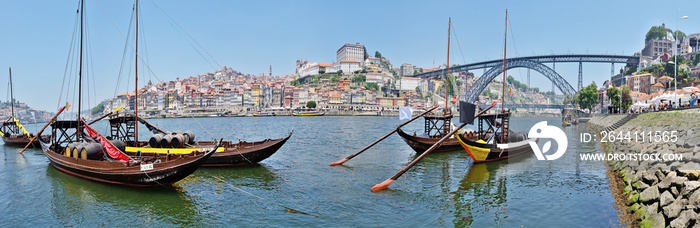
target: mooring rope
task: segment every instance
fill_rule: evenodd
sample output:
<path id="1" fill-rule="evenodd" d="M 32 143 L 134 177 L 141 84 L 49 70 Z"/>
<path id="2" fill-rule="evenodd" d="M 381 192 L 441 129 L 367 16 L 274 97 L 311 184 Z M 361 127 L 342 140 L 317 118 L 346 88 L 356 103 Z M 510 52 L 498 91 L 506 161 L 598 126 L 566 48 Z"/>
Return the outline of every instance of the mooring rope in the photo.
<path id="1" fill-rule="evenodd" d="M 189 116 L 194 120 L 195 120 L 202 129 L 204 129 L 207 134 L 209 134 L 210 137 L 215 141 L 216 141 L 218 140 L 214 137 L 213 136 L 197 119 L 192 116 Z"/>
<path id="2" fill-rule="evenodd" d="M 212 177 L 229 186 L 230 187 L 247 194 L 257 198 L 273 204 L 277 205 L 286 209 L 288 213 L 297 213 L 311 216 L 316 217 L 318 218 L 319 216 L 291 208 L 291 207 L 280 204 L 266 199 L 246 191 L 235 186 L 230 184 L 222 179 L 216 176 L 211 175 L 211 177 Z"/>

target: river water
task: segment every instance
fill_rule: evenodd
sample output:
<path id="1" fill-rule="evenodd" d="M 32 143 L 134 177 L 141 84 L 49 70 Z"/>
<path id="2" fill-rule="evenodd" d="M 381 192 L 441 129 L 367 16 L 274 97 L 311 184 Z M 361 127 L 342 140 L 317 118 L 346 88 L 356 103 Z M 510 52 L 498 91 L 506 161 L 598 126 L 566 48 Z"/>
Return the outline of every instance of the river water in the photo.
<path id="1" fill-rule="evenodd" d="M 467 152 L 451 152 L 428 155 L 386 190 L 372 194 L 370 188 L 390 177 L 417 156 L 398 135 L 394 135 L 341 166 L 333 167 L 329 164 L 357 151 L 393 129 L 400 123 L 397 117 L 323 117 L 203 118 L 157 119 L 150 121 L 164 130 L 193 130 L 199 140 L 218 138 L 249 141 L 284 137 L 292 128 L 295 134 L 276 154 L 257 165 L 234 168 L 202 168 L 172 187 L 147 189 L 115 186 L 90 181 L 64 174 L 52 167 L 39 149 L 30 149 L 22 155 L 17 154 L 18 148 L 0 145 L 0 226 L 142 226 L 271 227 L 348 226 L 352 227 L 387 226 L 433 227 L 437 226 L 506 227 L 582 227 L 619 226 L 616 211 L 603 164 L 598 162 L 579 163 L 561 168 L 553 168 L 529 154 L 510 160 L 474 165 Z M 569 139 L 567 155 L 571 160 L 579 153 L 588 153 L 600 150 L 598 143 L 579 143 L 578 133 L 590 131 L 586 125 L 563 128 Z M 557 118 L 512 118 L 510 127 L 518 131 L 528 131 L 531 126 L 540 121 L 549 121 L 552 126 L 562 122 Z M 407 131 L 422 130 L 422 119 L 403 127 Z M 99 131 L 107 133 L 106 122 L 102 121 L 94 126 Z M 150 135 L 143 126 L 140 135 L 144 141 Z M 305 213 L 296 213 L 276 204 L 283 205 Z M 29 130 L 35 130 L 33 124 L 25 124 Z"/>

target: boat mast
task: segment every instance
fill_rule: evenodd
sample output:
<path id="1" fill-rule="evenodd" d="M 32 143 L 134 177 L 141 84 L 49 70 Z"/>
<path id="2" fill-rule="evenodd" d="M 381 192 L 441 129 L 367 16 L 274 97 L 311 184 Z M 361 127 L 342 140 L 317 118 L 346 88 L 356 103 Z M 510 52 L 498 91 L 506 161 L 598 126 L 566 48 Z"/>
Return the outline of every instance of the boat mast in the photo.
<path id="1" fill-rule="evenodd" d="M 79 86 L 78 99 L 79 97 L 78 104 L 78 124 L 76 141 L 80 140 L 82 131 L 80 118 L 81 114 L 81 103 L 82 99 L 81 95 L 82 89 L 82 76 L 83 54 L 83 28 L 84 22 L 83 24 L 84 10 L 84 0 L 80 0 L 80 11 L 81 15 L 80 26 L 80 48 L 79 61 Z"/>
<path id="2" fill-rule="evenodd" d="M 11 98 L 11 116 L 13 120 L 15 119 L 14 114 L 14 105 L 13 90 L 13 86 L 11 74 L 11 66 L 9 69 L 10 86 L 11 92 L 10 91 Z"/>
<path id="3" fill-rule="evenodd" d="M 447 57 L 446 78 L 446 86 L 445 84 L 446 89 L 445 104 L 445 108 L 444 115 L 447 116 L 448 114 L 448 107 L 449 101 L 448 103 L 449 89 L 449 79 L 450 81 L 449 75 L 450 75 L 449 71 L 450 63 L 449 59 L 450 55 L 450 40 L 451 18 L 449 18 L 448 27 L 448 34 L 447 53 Z M 447 119 L 443 120 L 444 125 L 443 130 L 443 135 L 446 135 L 449 131 L 449 125 Z"/>
<path id="4" fill-rule="evenodd" d="M 136 11 L 136 25 L 135 58 L 135 102 L 134 100 L 135 108 L 135 135 L 134 142 L 137 147 L 138 145 L 138 121 L 137 123 L 138 117 L 138 23 L 139 25 L 138 20 L 139 15 L 138 10 L 138 0 L 136 0 L 135 13 Z"/>
<path id="5" fill-rule="evenodd" d="M 508 12 L 506 8 L 505 26 L 504 45 L 503 71 L 503 75 L 502 96 L 502 108 L 501 110 L 502 114 L 505 114 L 504 104 L 505 102 L 505 93 L 506 73 L 506 54 L 507 34 L 507 18 Z M 504 128 L 503 127 L 505 126 L 501 126 L 501 131 L 502 129 L 501 136 L 501 142 L 503 142 L 504 132 L 503 133 Z"/>

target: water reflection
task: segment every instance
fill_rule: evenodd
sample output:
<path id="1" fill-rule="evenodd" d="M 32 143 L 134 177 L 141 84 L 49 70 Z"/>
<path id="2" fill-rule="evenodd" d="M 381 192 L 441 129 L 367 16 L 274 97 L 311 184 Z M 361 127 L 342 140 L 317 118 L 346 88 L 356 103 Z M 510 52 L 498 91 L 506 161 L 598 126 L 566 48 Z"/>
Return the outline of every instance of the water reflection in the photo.
<path id="1" fill-rule="evenodd" d="M 177 185 L 187 188 L 193 187 L 198 184 L 204 184 L 224 181 L 233 183 L 237 186 L 242 187 L 242 186 L 260 188 L 267 190 L 273 189 L 281 183 L 278 180 L 278 176 L 275 171 L 263 164 L 252 164 L 254 165 L 243 166 L 234 168 L 226 167 L 208 167 L 200 168 L 197 172 L 177 183 Z"/>
<path id="2" fill-rule="evenodd" d="M 178 226 L 191 226 L 202 222 L 197 204 L 193 202 L 184 189 L 176 185 L 172 186 L 149 188 L 132 188 L 105 184 L 87 180 L 64 174 L 51 166 L 47 164 L 46 175 L 52 178 L 52 209 L 54 218 L 58 220 L 62 226 L 101 226 L 118 224 L 127 225 L 123 223 L 126 217 L 135 224 L 156 225 L 168 224 Z"/>
<path id="3" fill-rule="evenodd" d="M 40 150 L 31 148 L 22 155 L 16 154 L 19 149 L 0 146 L 4 160 L 0 160 L 0 213 L 7 216 L 0 218 L 0 227 L 19 224 L 31 227 L 64 226 L 130 226 L 134 224 L 158 227 L 190 226 L 213 227 L 246 226 L 259 227 L 305 227 L 328 226 L 391 227 L 402 226 L 413 227 L 458 226 L 484 227 L 503 226 L 514 227 L 609 226 L 608 221 L 615 220 L 616 216 L 602 163 L 568 163 L 564 168 L 552 169 L 554 163 L 538 162 L 534 155 L 517 156 L 520 162 L 509 160 L 495 163 L 473 164 L 469 155 L 464 152 L 437 153 L 426 156 L 388 190 L 377 193 L 370 192 L 369 188 L 392 175 L 416 158 L 414 151 L 398 136 L 389 137 L 342 167 L 329 167 L 329 163 L 356 151 L 395 128 L 400 122 L 395 117 L 329 117 L 309 118 L 274 117 L 270 118 L 201 118 L 197 120 L 204 126 L 216 126 L 218 130 L 209 129 L 213 136 L 234 139 L 253 140 L 286 135 L 280 128 L 279 121 L 295 128 L 295 136 L 276 153 L 258 165 L 242 167 L 202 168 L 169 188 L 144 189 L 126 188 L 86 180 L 62 173 L 51 166 Z M 167 129 L 202 129 L 192 118 L 182 119 L 152 120 Z M 528 130 L 534 123 L 545 120 L 554 122 L 558 118 L 513 118 L 512 126 L 518 131 Z M 597 144 L 582 144 L 571 141 L 566 156 L 578 157 L 577 153 L 596 151 Z M 289 213 L 282 207 L 246 194 L 236 188 L 282 205 L 321 216 L 317 218 L 301 214 Z M 566 135 L 576 135 L 585 129 L 581 126 L 565 129 Z M 209 135 L 201 130 L 195 133 L 205 139 Z M 406 128 L 423 129 L 420 122 Z M 573 158 L 562 157 L 563 162 Z M 108 127 L 103 121 L 102 128 Z"/>

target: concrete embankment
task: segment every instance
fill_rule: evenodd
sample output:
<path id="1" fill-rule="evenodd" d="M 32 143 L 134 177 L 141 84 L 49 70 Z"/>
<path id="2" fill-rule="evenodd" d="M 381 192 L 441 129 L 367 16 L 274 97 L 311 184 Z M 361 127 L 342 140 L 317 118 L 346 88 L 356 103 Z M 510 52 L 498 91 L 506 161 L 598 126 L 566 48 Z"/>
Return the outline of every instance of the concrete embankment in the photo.
<path id="1" fill-rule="evenodd" d="M 600 137 L 607 136 L 606 142 L 600 142 L 607 158 L 610 154 L 627 155 L 636 155 L 636 157 L 629 156 L 611 161 L 607 161 L 611 187 L 621 209 L 620 220 L 632 226 L 651 227 L 700 227 L 700 116 L 699 109 L 648 113 L 628 117 L 623 125 L 626 115 L 614 115 L 592 118 L 588 123 Z"/>

